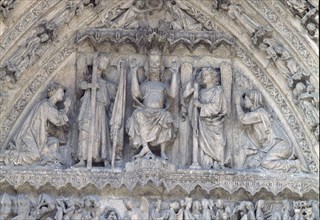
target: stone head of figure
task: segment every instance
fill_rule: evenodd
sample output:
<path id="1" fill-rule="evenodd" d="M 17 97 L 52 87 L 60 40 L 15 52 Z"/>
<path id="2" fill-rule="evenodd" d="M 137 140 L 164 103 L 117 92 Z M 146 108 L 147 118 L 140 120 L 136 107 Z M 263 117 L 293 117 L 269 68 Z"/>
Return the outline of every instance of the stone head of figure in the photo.
<path id="1" fill-rule="evenodd" d="M 148 78 L 153 81 L 160 81 L 161 77 L 161 61 L 162 57 L 160 52 L 154 49 L 149 52 L 148 61 Z"/>
<path id="2" fill-rule="evenodd" d="M 245 108 L 249 109 L 250 110 L 254 110 L 258 108 L 263 106 L 263 101 L 262 94 L 256 90 L 252 89 L 254 90 L 249 90 L 249 91 L 245 93 L 244 98 L 244 104 Z"/>
<path id="3" fill-rule="evenodd" d="M 85 198 L 83 202 L 83 204 L 85 208 L 89 208 L 91 206 L 91 202 L 90 202 L 89 198 Z"/>
<path id="4" fill-rule="evenodd" d="M 221 4 L 220 7 L 222 10 L 227 11 L 229 10 L 228 4 Z"/>
<path id="5" fill-rule="evenodd" d="M 174 210 L 176 213 L 180 210 L 180 206 L 179 202 L 174 202 L 170 204 L 170 208 Z"/>
<path id="6" fill-rule="evenodd" d="M 48 41 L 50 37 L 49 36 L 48 34 L 44 33 L 40 35 L 40 41 L 43 43 Z"/>
<path id="7" fill-rule="evenodd" d="M 265 201 L 263 200 L 258 200 L 256 204 L 256 208 L 261 208 L 259 209 L 264 208 L 265 205 Z"/>
<path id="8" fill-rule="evenodd" d="M 203 69 L 202 67 L 201 74 L 201 79 L 205 86 L 212 84 L 217 84 L 219 81 L 219 74 L 217 70 L 211 67 L 204 67 Z"/>
<path id="9" fill-rule="evenodd" d="M 224 207 L 223 201 L 220 199 L 218 199 L 216 203 L 216 207 L 219 209 L 223 209 Z"/>
<path id="10" fill-rule="evenodd" d="M 97 62 L 97 68 L 101 71 L 98 71 L 99 74 L 103 74 L 101 73 L 106 70 L 110 62 L 108 57 L 104 55 L 99 55 L 96 62 Z"/>
<path id="11" fill-rule="evenodd" d="M 285 53 L 286 54 L 287 54 L 286 51 L 283 46 L 279 45 L 275 45 L 274 47 L 274 51 L 278 54 L 281 55 Z"/>
<path id="12" fill-rule="evenodd" d="M 201 206 L 200 202 L 196 200 L 196 201 L 193 202 L 192 206 L 192 210 L 195 211 L 200 211 L 201 210 Z"/>
<path id="13" fill-rule="evenodd" d="M 11 198 L 8 194 L 4 193 L 1 198 L 0 203 L 0 219 L 7 219 L 11 212 L 12 208 L 12 203 Z"/>
<path id="14" fill-rule="evenodd" d="M 316 25 L 312 23 L 308 23 L 306 27 L 308 31 L 314 32 L 315 30 L 316 32 Z"/>
<path id="15" fill-rule="evenodd" d="M 249 212 L 249 210 L 254 210 L 254 206 L 252 202 L 246 202 L 246 208 Z"/>
<path id="16" fill-rule="evenodd" d="M 105 214 L 104 215 L 106 220 L 118 220 L 119 218 L 118 219 L 118 214 L 116 210 L 115 209 L 110 207 L 106 207 L 104 211 Z"/>
<path id="17" fill-rule="evenodd" d="M 84 204 L 85 207 L 88 208 L 97 208 L 99 205 L 98 200 L 96 198 L 89 196 L 89 197 L 85 199 Z"/>
<path id="18" fill-rule="evenodd" d="M 135 6 L 140 9 L 144 7 L 145 3 L 144 0 L 136 0 L 135 2 Z"/>
<path id="19" fill-rule="evenodd" d="M 306 92 L 307 87 L 301 82 L 298 82 L 295 87 L 294 92 L 296 95 L 299 95 L 305 92 Z"/>
<path id="20" fill-rule="evenodd" d="M 51 85 L 48 90 L 48 98 L 56 102 L 62 101 L 64 99 L 65 89 L 61 84 L 56 83 L 52 85 Z"/>
<path id="21" fill-rule="evenodd" d="M 118 219 L 117 215 L 115 211 L 110 211 L 109 216 L 108 214 L 107 220 L 118 220 Z"/>
<path id="22" fill-rule="evenodd" d="M 209 200 L 205 199 L 202 199 L 201 202 L 203 210 L 204 209 L 209 208 Z"/>

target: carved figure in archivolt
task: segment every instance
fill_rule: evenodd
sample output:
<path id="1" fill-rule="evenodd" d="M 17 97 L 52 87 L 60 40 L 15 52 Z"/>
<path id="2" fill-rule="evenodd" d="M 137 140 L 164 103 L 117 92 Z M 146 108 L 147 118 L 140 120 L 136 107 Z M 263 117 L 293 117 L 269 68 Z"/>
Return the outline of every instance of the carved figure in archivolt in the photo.
<path id="1" fill-rule="evenodd" d="M 48 89 L 48 98 L 40 102 L 34 107 L 9 145 L 9 148 L 2 151 L 0 157 L 0 161 L 3 161 L 7 165 L 22 165 L 33 164 L 37 162 L 42 162 L 39 164 L 61 163 L 62 158 L 59 152 L 59 139 L 51 135 L 54 131 L 53 126 L 62 126 L 67 125 L 68 121 L 67 114 L 69 110 L 71 102 L 69 98 L 66 98 L 64 102 L 64 109 L 59 110 L 56 104 L 64 100 L 65 90 L 60 84 L 55 84 Z"/>
<path id="2" fill-rule="evenodd" d="M 177 30 L 198 30 L 198 31 L 203 29 L 203 25 L 198 22 L 193 18 L 187 14 L 184 10 L 187 10 L 185 6 L 182 4 L 176 1 L 167 1 L 165 5 L 168 10 L 168 15 L 167 20 L 170 19 L 170 29 Z"/>
<path id="3" fill-rule="evenodd" d="M 146 27 L 147 23 L 146 17 L 145 16 L 145 12 L 147 12 L 151 10 L 149 9 L 144 9 L 145 5 L 145 0 L 130 0 L 120 8 L 125 11 L 122 14 L 119 19 L 114 21 L 111 27 L 116 28 L 123 28 L 134 29 Z"/>
<path id="4" fill-rule="evenodd" d="M 203 86 L 198 92 L 199 85 L 196 82 L 194 94 L 199 93 L 199 97 L 197 94 L 194 98 L 194 105 L 199 108 L 198 128 L 192 128 L 195 129 L 199 129 L 199 150 L 200 164 L 203 168 L 222 167 L 225 165 L 226 137 L 224 133 L 224 121 L 227 111 L 227 104 L 222 88 L 220 84 L 220 79 L 219 72 L 211 67 L 202 68 L 201 75 Z"/>
<path id="5" fill-rule="evenodd" d="M 319 29 L 317 24 L 312 23 L 308 23 L 306 27 L 309 35 L 311 36 L 311 40 L 312 38 L 318 45 L 319 47 Z"/>
<path id="6" fill-rule="evenodd" d="M 316 136 L 319 136 L 319 92 L 315 92 L 315 88 L 311 85 L 305 86 L 302 82 L 298 82 L 295 87 L 293 91 L 293 96 L 294 94 L 295 101 L 301 108 L 304 112 L 306 117 L 305 119 L 307 123 L 311 128 L 314 132 Z"/>
<path id="7" fill-rule="evenodd" d="M 228 14 L 231 18 L 232 19 L 241 24 L 243 30 L 249 33 L 250 36 L 254 44 L 257 44 L 258 38 L 264 36 L 267 32 L 271 30 L 272 29 L 268 26 L 264 26 L 260 24 L 256 21 L 247 15 L 244 10 L 240 5 L 236 4 L 232 4 L 228 5 L 226 4 L 222 4 L 221 7 L 222 10 L 227 11 Z"/>
<path id="8" fill-rule="evenodd" d="M 285 136 L 279 137 L 280 133 L 276 125 L 272 123 L 270 114 L 265 109 L 261 93 L 256 90 L 250 90 L 243 95 L 244 99 L 244 106 L 246 110 L 245 112 L 241 106 L 241 98 L 239 95 L 236 99 L 236 107 L 239 120 L 246 132 L 246 134 L 249 140 L 246 147 L 250 150 L 252 155 L 247 156 L 245 167 L 252 168 L 262 167 L 271 170 L 280 170 L 290 172 L 301 172 L 302 167 L 299 159 L 295 159 L 294 152 L 292 145 Z"/>
<path id="9" fill-rule="evenodd" d="M 137 105 L 137 108 L 127 122 L 127 132 L 130 138 L 130 144 L 135 150 L 142 146 L 142 150 L 133 158 L 139 158 L 143 157 L 147 154 L 152 156 L 149 146 L 154 146 L 161 145 L 161 157 L 167 159 L 165 152 L 166 143 L 170 141 L 174 138 L 174 128 L 172 115 L 168 110 L 169 105 L 165 106 L 166 103 L 169 103 L 169 98 L 174 99 L 177 95 L 178 88 L 177 79 L 177 75 L 179 68 L 177 63 L 173 61 L 173 66 L 171 67 L 172 75 L 171 87 L 161 82 L 161 54 L 155 50 L 149 52 L 148 63 L 148 70 L 147 74 L 148 80 L 139 85 L 137 73 L 138 65 L 137 61 L 134 60 L 130 63 L 132 71 L 132 95 Z"/>
<path id="10" fill-rule="evenodd" d="M 288 6 L 293 8 L 295 10 L 300 14 L 304 14 L 305 12 L 308 8 L 308 4 L 306 0 L 286 0 L 286 2 Z"/>
<path id="11" fill-rule="evenodd" d="M 15 1 L 17 0 L 0 0 L 0 14 L 1 12 L 5 20 L 6 19 L 8 18 L 9 11 L 13 9 L 14 9 L 15 5 Z"/>
<path id="12" fill-rule="evenodd" d="M 109 18 L 111 20 L 109 21 L 111 28 L 118 28 L 133 29 L 146 28 L 149 26 L 147 17 L 148 13 L 153 11 L 155 10 L 159 10 L 162 8 L 163 4 L 163 0 L 154 2 L 157 4 L 158 5 L 154 5 L 154 4 L 155 3 L 149 0 L 128 0 L 130 1 L 126 1 L 126 3 L 122 5 L 114 16 Z"/>
<path id="13" fill-rule="evenodd" d="M 11 58 L 6 62 L 6 66 L 9 72 L 12 72 L 14 75 L 16 80 L 20 79 L 21 75 L 26 69 L 30 64 L 31 60 L 34 56 L 38 55 L 41 44 L 46 43 L 50 38 L 50 37 L 46 32 L 44 28 L 40 28 L 40 29 L 36 35 L 28 39 L 25 44 L 21 46 L 16 50 Z"/>
<path id="14" fill-rule="evenodd" d="M 53 40 L 56 41 L 57 41 L 58 35 L 58 30 L 61 29 L 62 26 L 70 22 L 71 18 L 72 19 L 76 12 L 76 2 L 74 1 L 67 1 L 66 4 L 66 9 L 61 13 L 57 15 L 52 19 L 48 22 L 45 22 L 44 26 L 50 34 Z"/>
<path id="15" fill-rule="evenodd" d="M 108 166 L 111 159 L 111 143 L 110 126 L 109 126 L 112 115 L 112 108 L 116 95 L 117 89 L 117 85 L 112 82 L 108 81 L 103 78 L 106 73 L 107 75 L 107 68 L 109 64 L 109 58 L 103 55 L 100 55 L 94 59 L 94 64 L 90 82 L 86 81 L 82 81 L 79 85 L 81 89 L 86 91 L 81 99 L 81 105 L 78 120 L 79 139 L 77 156 L 79 161 L 75 166 L 78 167 L 85 166 L 92 157 L 92 162 L 104 162 L 104 166 Z M 96 89 L 95 102 L 95 109 L 92 109 L 93 89 Z M 93 82 L 93 74 L 96 74 L 96 82 Z M 91 155 L 87 155 L 89 154 L 88 148 L 91 148 Z M 93 142 L 91 144 L 90 141 L 91 137 Z M 120 150 L 121 154 L 122 155 L 121 148 Z"/>
<path id="16" fill-rule="evenodd" d="M 294 86 L 295 82 L 300 81 L 306 80 L 309 76 L 309 73 L 303 71 L 299 65 L 290 52 L 281 45 L 271 38 L 265 38 L 261 44 L 259 46 L 261 49 L 266 51 L 268 55 L 267 54 L 267 59 L 272 60 L 275 64 L 277 68 L 287 79 L 290 87 Z"/>

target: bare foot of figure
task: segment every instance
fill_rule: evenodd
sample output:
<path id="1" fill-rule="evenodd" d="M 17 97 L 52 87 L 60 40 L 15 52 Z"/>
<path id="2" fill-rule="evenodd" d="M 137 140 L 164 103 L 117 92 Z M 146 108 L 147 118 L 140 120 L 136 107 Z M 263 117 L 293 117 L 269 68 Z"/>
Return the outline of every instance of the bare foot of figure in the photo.
<path id="1" fill-rule="evenodd" d="M 168 158 L 164 152 L 161 152 L 161 158 L 167 161 L 168 161 Z"/>
<path id="2" fill-rule="evenodd" d="M 81 160 L 72 167 L 84 167 L 86 165 L 84 160 Z"/>
<path id="3" fill-rule="evenodd" d="M 150 152 L 151 153 L 150 149 L 148 148 L 150 147 L 145 147 L 145 146 L 141 149 L 140 153 L 134 156 L 133 159 L 136 160 L 136 159 L 144 157 L 146 154 Z"/>

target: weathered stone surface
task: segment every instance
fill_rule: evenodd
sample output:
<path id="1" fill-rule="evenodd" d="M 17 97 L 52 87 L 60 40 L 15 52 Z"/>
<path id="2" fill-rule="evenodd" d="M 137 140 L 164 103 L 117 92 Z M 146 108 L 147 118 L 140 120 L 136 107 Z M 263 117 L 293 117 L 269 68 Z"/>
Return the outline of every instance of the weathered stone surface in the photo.
<path id="1" fill-rule="evenodd" d="M 242 1 L 226 0 L 159 0 L 83 0 L 61 1 L 36 0 L 30 1 L 0 0 L 0 219 L 259 219 L 319 219 L 319 44 L 319 21 L 318 2 L 311 0 L 246 0 Z"/>

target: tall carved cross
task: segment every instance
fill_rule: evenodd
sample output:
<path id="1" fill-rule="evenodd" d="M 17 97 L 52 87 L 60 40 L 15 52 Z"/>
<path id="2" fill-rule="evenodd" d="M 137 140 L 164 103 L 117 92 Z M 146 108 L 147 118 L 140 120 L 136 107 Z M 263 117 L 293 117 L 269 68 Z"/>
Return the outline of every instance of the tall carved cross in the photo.
<path id="1" fill-rule="evenodd" d="M 90 108 L 90 121 L 89 140 L 89 145 L 87 149 L 88 150 L 87 155 L 88 156 L 87 161 L 87 168 L 92 168 L 92 150 L 94 138 L 95 121 L 96 103 L 96 98 L 97 90 L 99 87 L 97 81 L 97 73 L 98 69 L 97 66 L 97 62 L 98 54 L 95 54 L 93 60 L 92 80 L 91 85 L 91 94 L 90 101 L 91 99 Z"/>

